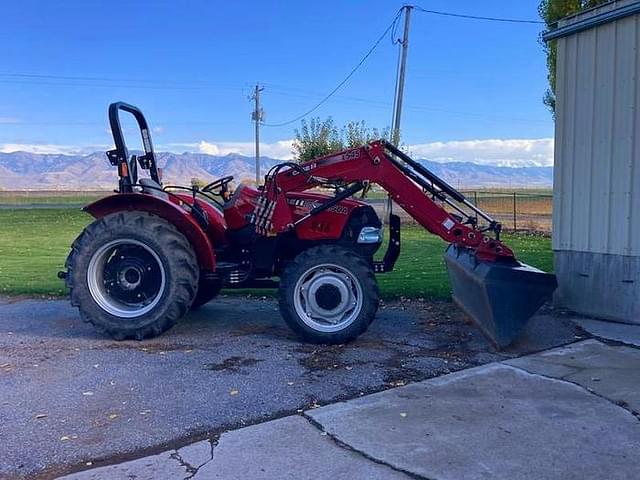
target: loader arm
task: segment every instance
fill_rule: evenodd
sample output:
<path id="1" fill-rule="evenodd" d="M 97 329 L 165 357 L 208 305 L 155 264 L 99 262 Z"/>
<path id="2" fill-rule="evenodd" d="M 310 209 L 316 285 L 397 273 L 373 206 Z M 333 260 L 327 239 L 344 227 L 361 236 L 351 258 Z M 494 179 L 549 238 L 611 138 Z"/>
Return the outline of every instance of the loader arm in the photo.
<path id="1" fill-rule="evenodd" d="M 392 145 L 380 140 L 367 145 L 312 160 L 301 165 L 290 163 L 277 166 L 266 176 L 264 188 L 255 212 L 256 233 L 264 235 L 275 235 L 294 230 L 308 219 L 374 183 L 386 190 L 391 198 L 427 230 L 450 244 L 444 256 L 449 276 L 453 300 L 474 322 L 488 339 L 498 348 L 509 345 L 520 333 L 529 319 L 551 295 L 557 285 L 555 276 L 517 261 L 512 250 L 500 241 L 501 226 L 487 214 L 466 200 L 464 196 L 423 166 Z M 300 191 L 327 184 L 336 188 L 335 196 L 311 210 L 306 216 L 294 220 L 286 198 L 288 192 Z M 484 228 L 478 225 L 478 217 L 483 218 Z"/>
<path id="2" fill-rule="evenodd" d="M 265 180 L 262 208 L 258 210 L 256 224 L 262 234 L 276 234 L 294 229 L 308 218 L 323 210 L 322 205 L 294 223 L 286 197 L 287 192 L 302 191 L 325 184 L 344 185 L 344 196 L 338 191 L 335 201 L 325 203 L 329 206 L 373 183 L 377 184 L 389 193 L 390 197 L 430 233 L 437 235 L 447 242 L 462 247 L 473 249 L 478 259 L 488 261 L 515 261 L 513 252 L 499 240 L 500 224 L 466 200 L 462 194 L 392 145 L 380 140 L 367 145 L 342 151 L 338 153 L 315 159 L 300 165 L 284 164 L 284 170 L 275 169 Z M 487 227 L 479 228 L 476 220 L 479 215 L 489 223 Z M 448 211 L 444 205 L 449 206 L 455 213 Z"/>

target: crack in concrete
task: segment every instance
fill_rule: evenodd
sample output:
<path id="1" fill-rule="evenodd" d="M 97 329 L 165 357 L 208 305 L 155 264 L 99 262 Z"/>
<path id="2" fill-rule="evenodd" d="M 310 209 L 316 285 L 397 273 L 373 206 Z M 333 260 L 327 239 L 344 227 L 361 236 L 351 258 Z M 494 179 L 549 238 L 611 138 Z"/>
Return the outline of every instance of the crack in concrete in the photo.
<path id="1" fill-rule="evenodd" d="M 195 467 L 183 459 L 178 451 L 174 450 L 169 456 L 172 460 L 176 460 L 186 471 L 186 473 L 191 475 L 182 478 L 185 480 L 191 479 L 197 472 L 199 467 Z"/>
<path id="2" fill-rule="evenodd" d="M 218 444 L 221 436 L 221 434 L 218 436 L 207 439 L 210 445 L 210 459 L 199 467 L 200 468 L 214 460 L 214 451 Z"/>
<path id="3" fill-rule="evenodd" d="M 178 449 L 176 449 L 170 454 L 170 458 L 177 461 L 182 467 L 186 469 L 187 476 L 183 477 L 183 480 L 188 480 L 192 479 L 196 476 L 200 469 L 209 463 L 213 460 L 214 453 L 214 449 L 217 445 L 217 439 L 211 438 L 205 440 L 210 444 L 210 458 L 198 466 L 196 467 L 191 464 L 183 459 Z M 187 445 L 181 448 L 189 447 L 191 445 Z"/>
<path id="4" fill-rule="evenodd" d="M 590 394 L 602 399 L 615 406 L 622 409 L 630 414 L 640 421 L 640 412 L 634 410 L 625 402 L 621 400 L 617 401 L 600 394 L 589 388 L 576 382 L 567 379 L 566 376 L 559 377 L 555 377 L 528 370 L 523 367 L 502 363 L 502 365 L 522 371 L 529 374 L 538 376 L 547 379 L 559 382 L 567 383 L 576 386 Z M 586 370 L 586 369 L 579 369 L 577 371 Z"/>
<path id="5" fill-rule="evenodd" d="M 625 347 L 632 348 L 636 350 L 640 350 L 640 345 L 633 343 L 627 343 L 623 340 L 619 340 L 601 336 L 593 333 L 589 332 L 592 338 L 600 342 L 610 346 L 620 346 Z"/>
<path id="6" fill-rule="evenodd" d="M 342 441 L 332 434 L 325 430 L 322 425 L 304 412 L 300 415 L 311 424 L 315 428 L 325 435 L 338 447 L 361 456 L 367 460 L 386 467 L 403 474 L 415 480 L 435 480 L 437 479 L 422 476 L 410 471 L 386 462 L 370 455 L 363 451 L 355 448 L 352 446 Z"/>

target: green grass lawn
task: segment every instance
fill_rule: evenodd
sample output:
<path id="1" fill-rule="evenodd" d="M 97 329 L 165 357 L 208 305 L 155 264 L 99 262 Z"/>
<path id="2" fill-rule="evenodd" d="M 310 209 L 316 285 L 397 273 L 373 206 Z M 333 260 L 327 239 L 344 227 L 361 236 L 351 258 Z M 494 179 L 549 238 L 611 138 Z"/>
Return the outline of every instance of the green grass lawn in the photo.
<path id="1" fill-rule="evenodd" d="M 93 191 L 82 192 L 66 191 L 55 192 L 39 191 L 0 191 L 0 206 L 8 207 L 17 206 L 50 206 L 71 207 L 75 206 L 80 207 L 110 194 L 108 191 L 103 192 Z"/>
<path id="2" fill-rule="evenodd" d="M 62 269 L 72 241 L 92 219 L 86 214 L 76 209 L 21 209 L 17 210 L 0 210 L 0 294 L 11 295 L 46 295 L 57 296 L 66 294 L 62 281 L 57 278 L 57 272 Z M 447 245 L 439 239 L 416 226 L 406 226 L 402 233 L 402 252 L 394 272 L 377 276 L 383 298 L 406 297 L 423 297 L 446 298 L 450 295 L 442 253 Z M 552 271 L 552 255 L 550 238 L 537 236 L 505 235 L 504 240 L 517 254 L 519 259 L 547 271 Z"/>
<path id="3" fill-rule="evenodd" d="M 24 294 L 29 295 L 65 295 L 63 283 L 57 276 L 57 272 L 63 269 L 65 260 L 72 242 L 80 232 L 91 220 L 90 216 L 76 209 L 65 208 L 65 209 L 13 209 L 0 210 L 0 293 L 12 295 Z"/>

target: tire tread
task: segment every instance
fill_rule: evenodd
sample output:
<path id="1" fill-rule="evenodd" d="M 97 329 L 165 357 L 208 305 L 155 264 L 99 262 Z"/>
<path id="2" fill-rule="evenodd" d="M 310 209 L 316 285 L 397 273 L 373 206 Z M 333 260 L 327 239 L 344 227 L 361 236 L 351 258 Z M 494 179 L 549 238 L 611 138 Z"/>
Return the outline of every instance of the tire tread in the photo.
<path id="1" fill-rule="evenodd" d="M 287 325 L 305 340 L 311 343 L 342 344 L 353 340 L 364 333 L 375 317 L 377 311 L 379 294 L 376 278 L 371 265 L 353 250 L 337 245 L 326 244 L 310 248 L 302 252 L 286 266 L 280 279 L 279 298 L 279 305 L 281 313 Z M 363 292 L 363 308 L 357 319 L 342 331 L 330 333 L 314 331 L 299 319 L 292 301 L 292 294 L 299 276 L 314 263 L 318 264 L 329 260 L 333 263 L 345 263 L 350 270 L 357 270 L 357 277 L 360 281 Z"/>
<path id="2" fill-rule="evenodd" d="M 159 335 L 173 326 L 189 309 L 196 295 L 199 277 L 199 270 L 196 256 L 190 243 L 174 226 L 165 220 L 152 214 L 135 211 L 114 213 L 98 219 L 85 228 L 72 244 L 70 252 L 65 263 L 67 273 L 65 283 L 70 292 L 71 304 L 79 308 L 81 317 L 86 322 L 90 323 L 99 331 L 107 334 L 117 340 L 132 339 L 141 340 Z M 162 315 L 157 315 L 153 321 L 131 328 L 131 323 L 126 327 L 118 326 L 111 315 L 94 307 L 95 303 L 82 279 L 82 272 L 77 264 L 88 261 L 84 257 L 91 254 L 96 239 L 117 235 L 121 231 L 136 231 L 153 236 L 165 251 L 170 252 L 170 270 L 166 275 L 175 277 L 174 287 L 168 286 L 171 297 Z M 145 318 L 148 313 L 139 318 Z"/>

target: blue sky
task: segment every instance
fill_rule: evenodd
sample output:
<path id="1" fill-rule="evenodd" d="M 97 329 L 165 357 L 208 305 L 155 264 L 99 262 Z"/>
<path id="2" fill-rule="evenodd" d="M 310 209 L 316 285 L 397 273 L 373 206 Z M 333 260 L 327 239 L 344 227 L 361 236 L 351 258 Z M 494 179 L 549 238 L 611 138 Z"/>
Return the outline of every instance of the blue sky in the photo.
<path id="1" fill-rule="evenodd" d="M 286 121 L 309 109 L 340 82 L 390 23 L 402 3 L 393 1 L 249 2 L 189 1 L 78 1 L 52 2 L 26 0 L 3 3 L 0 60 L 0 150 L 73 152 L 105 148 L 111 141 L 106 122 L 106 105 L 118 99 L 141 106 L 154 129 L 154 140 L 159 149 L 221 153 L 233 151 L 250 154 L 253 136 L 248 95 L 256 81 L 265 86 L 262 99 L 268 124 Z M 485 163 L 549 164 L 552 154 L 553 121 L 541 101 L 546 85 L 545 59 L 537 38 L 542 25 L 508 24 L 442 17 L 413 11 L 403 123 L 403 141 L 417 154 L 444 160 L 472 160 Z M 313 114 L 322 117 L 331 115 L 339 123 L 364 119 L 369 126 L 385 127 L 390 124 L 397 49 L 387 37 L 352 79 L 335 96 Z M 423 8 L 476 15 L 537 19 L 537 0 L 422 0 Z M 295 125 L 261 129 L 265 153 L 286 158 Z"/>

